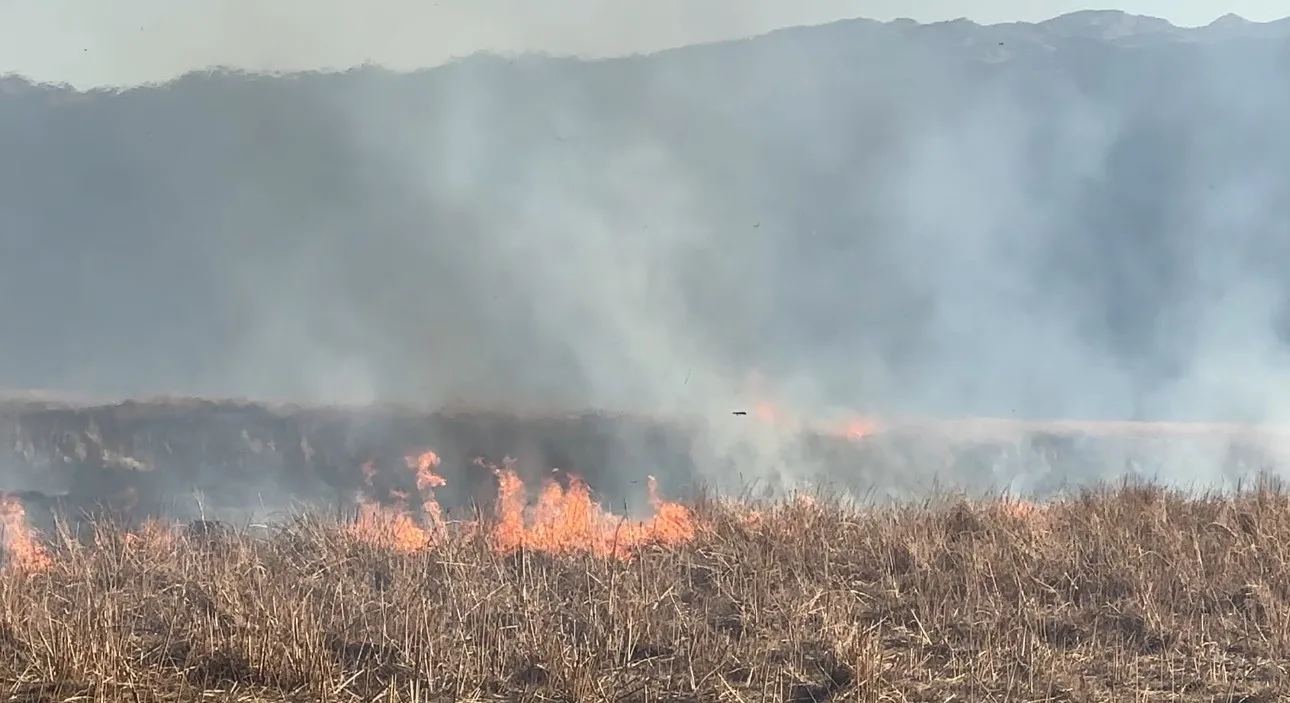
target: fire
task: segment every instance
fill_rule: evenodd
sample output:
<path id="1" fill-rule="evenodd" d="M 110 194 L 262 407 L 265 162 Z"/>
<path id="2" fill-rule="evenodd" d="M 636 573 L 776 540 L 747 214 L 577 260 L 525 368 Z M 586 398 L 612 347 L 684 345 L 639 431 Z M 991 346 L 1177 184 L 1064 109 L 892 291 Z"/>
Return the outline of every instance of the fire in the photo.
<path id="1" fill-rule="evenodd" d="M 430 546 L 434 542 L 431 533 L 420 525 L 407 513 L 371 504 L 361 505 L 356 521 L 351 526 L 351 531 L 362 540 L 406 554 L 418 552 Z"/>
<path id="2" fill-rule="evenodd" d="M 792 427 L 796 426 L 796 422 L 792 420 L 790 415 L 779 408 L 774 404 L 768 401 L 762 401 L 754 404 L 753 409 L 753 417 L 763 422 L 783 427 Z"/>
<path id="3" fill-rule="evenodd" d="M 758 376 L 754 376 L 751 383 L 752 396 L 764 398 L 753 403 L 751 416 L 761 422 L 789 432 L 799 431 L 808 424 L 794 414 L 765 398 L 764 389 L 764 381 Z M 860 440 L 883 431 L 886 427 L 877 418 L 862 416 L 855 416 L 840 422 L 826 424 L 823 428 L 819 428 L 818 423 L 812 422 L 808 425 L 827 435 L 853 440 Z"/>
<path id="4" fill-rule="evenodd" d="M 553 480 L 547 480 L 533 506 L 527 506 L 524 485 L 510 466 L 490 467 L 498 478 L 497 521 L 490 536 L 491 545 L 497 553 L 508 554 L 524 549 L 560 555 L 581 554 L 627 559 L 639 548 L 646 545 L 677 546 L 693 539 L 696 531 L 692 513 L 680 504 L 664 501 L 659 497 L 654 477 L 648 477 L 650 500 L 656 515 L 649 521 L 634 521 L 610 514 L 596 503 L 587 484 L 577 477 L 571 477 L 569 487 L 565 488 Z"/>
<path id="5" fill-rule="evenodd" d="M 849 421 L 843 424 L 838 434 L 849 439 L 862 439 L 878 433 L 884 429 L 881 423 L 874 419 L 868 418 L 862 418 Z"/>
<path id="6" fill-rule="evenodd" d="M 405 462 L 409 469 L 415 472 L 416 486 L 422 497 L 422 510 L 434 524 L 443 522 L 440 507 L 434 497 L 433 488 L 445 486 L 447 481 L 432 470 L 441 464 L 441 459 L 435 452 L 427 450 L 416 456 L 405 457 Z"/>
<path id="7" fill-rule="evenodd" d="M 1049 514 L 1047 505 L 1027 500 L 1007 498 L 998 502 L 994 507 L 1000 514 L 1010 518 L 1020 520 L 1041 526 L 1048 522 Z"/>
<path id="8" fill-rule="evenodd" d="M 661 499 L 655 478 L 648 477 L 649 500 L 654 512 L 650 519 L 636 520 L 610 513 L 597 503 L 587 482 L 570 474 L 567 486 L 548 478 L 531 501 L 510 459 L 497 467 L 479 459 L 474 463 L 496 476 L 498 493 L 492 518 L 460 526 L 462 534 L 482 533 L 492 550 L 501 555 L 523 550 L 562 555 L 587 554 L 603 558 L 630 559 L 642 546 L 678 546 L 695 539 L 697 522 L 688 507 Z M 364 481 L 357 518 L 345 528 L 356 538 L 406 555 L 421 552 L 443 542 L 448 529 L 433 490 L 447 485 L 445 478 L 435 472 L 442 462 L 434 451 L 422 451 L 403 458 L 417 489 L 418 500 L 411 500 L 410 491 L 389 490 L 387 504 L 378 503 L 375 481 L 380 470 L 373 460 L 360 465 Z M 0 496 L 0 540 L 9 568 L 26 572 L 45 571 L 54 561 L 28 525 L 23 505 L 17 498 Z M 175 548 L 177 536 L 165 522 L 149 519 L 124 536 L 126 549 L 147 552 Z"/>
<path id="9" fill-rule="evenodd" d="M 48 570 L 52 565 L 52 560 L 45 548 L 38 540 L 27 523 L 26 512 L 21 502 L 14 496 L 1 496 L 0 501 L 0 543 L 7 558 L 7 563 L 10 568 L 25 572 L 40 572 Z"/>
<path id="10" fill-rule="evenodd" d="M 125 534 L 125 543 L 128 548 L 144 552 L 153 552 L 170 549 L 175 546 L 175 534 L 169 525 L 158 519 L 149 519 L 142 522 L 136 531 Z"/>
<path id="11" fill-rule="evenodd" d="M 843 438 L 857 440 L 876 434 L 884 429 L 882 423 L 875 418 L 861 416 L 826 425 L 820 430 L 825 434 Z M 787 431 L 797 431 L 803 428 L 805 423 L 785 410 L 768 401 L 761 401 L 753 405 L 752 416 L 760 421 Z"/>
<path id="12" fill-rule="evenodd" d="M 373 499 L 374 490 L 373 481 L 378 471 L 373 461 L 365 462 L 360 469 L 364 477 L 365 494 L 356 519 L 349 527 L 351 534 L 364 541 L 386 547 L 398 552 L 408 554 L 420 551 L 432 545 L 442 534 L 444 526 L 440 507 L 434 496 L 433 489 L 447 484 L 444 478 L 432 472 L 442 461 L 433 451 L 425 451 L 418 454 L 405 457 L 405 465 L 414 472 L 416 485 L 421 498 L 420 507 L 423 519 L 419 520 L 409 512 L 406 493 L 395 490 L 389 492 L 396 503 L 392 506 L 382 506 Z"/>
<path id="13" fill-rule="evenodd" d="M 650 501 L 655 513 L 651 520 L 639 521 L 613 515 L 597 504 L 587 483 L 572 475 L 567 488 L 552 480 L 547 480 L 530 506 L 525 487 L 508 458 L 500 467 L 476 458 L 475 465 L 492 472 L 497 479 L 498 493 L 493 517 L 484 524 L 462 524 L 462 532 L 484 531 L 493 550 L 503 555 L 523 549 L 562 555 L 578 553 L 625 559 L 645 544 L 678 545 L 693 539 L 695 531 L 694 519 L 687 507 L 660 499 L 654 477 L 649 478 Z M 433 450 L 407 455 L 403 463 L 412 471 L 421 501 L 414 510 L 404 492 L 389 491 L 394 505 L 382 506 L 373 499 L 377 469 L 371 461 L 361 467 L 365 482 L 365 496 L 356 521 L 349 527 L 357 538 L 404 553 L 414 553 L 432 547 L 445 535 L 447 526 L 433 489 L 446 485 L 446 480 L 433 471 L 443 462 Z"/>

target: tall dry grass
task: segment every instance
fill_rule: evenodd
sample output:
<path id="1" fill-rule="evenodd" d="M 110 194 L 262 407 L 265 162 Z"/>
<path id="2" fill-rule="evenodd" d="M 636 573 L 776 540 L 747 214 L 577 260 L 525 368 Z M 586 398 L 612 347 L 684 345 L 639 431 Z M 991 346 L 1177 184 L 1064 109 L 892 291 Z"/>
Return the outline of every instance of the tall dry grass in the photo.
<path id="1" fill-rule="evenodd" d="M 1273 701 L 1289 691 L 1286 668 L 1290 646 L 1290 495 L 1266 483 L 1234 497 L 1191 499 L 1146 486 L 1101 491 L 1049 506 L 951 500 L 865 512 L 805 498 L 753 510 L 712 500 L 693 505 L 703 528 L 684 548 L 646 548 L 630 561 L 524 553 L 498 556 L 479 533 L 458 535 L 411 557 L 383 550 L 320 520 L 301 519 L 269 535 L 129 533 L 102 525 L 93 545 L 63 540 L 52 546 L 53 568 L 40 574 L 9 569 L 0 576 L 0 697 L 17 701 L 165 700 L 321 701 L 1111 701 Z"/>

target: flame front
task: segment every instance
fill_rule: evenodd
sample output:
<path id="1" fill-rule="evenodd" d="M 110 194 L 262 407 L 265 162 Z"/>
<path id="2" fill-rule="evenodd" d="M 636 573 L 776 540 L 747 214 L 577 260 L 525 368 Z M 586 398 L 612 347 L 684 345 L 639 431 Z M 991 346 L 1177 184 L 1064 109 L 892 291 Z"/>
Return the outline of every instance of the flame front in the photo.
<path id="1" fill-rule="evenodd" d="M 529 505 L 525 487 L 508 458 L 500 467 L 476 458 L 474 465 L 492 472 L 497 481 L 497 498 L 492 519 L 482 524 L 461 524 L 463 533 L 485 532 L 490 547 L 500 555 L 524 549 L 561 555 L 584 554 L 625 559 L 646 544 L 678 545 L 693 539 L 696 530 L 689 508 L 659 499 L 654 478 L 649 478 L 650 501 L 655 513 L 653 519 L 640 521 L 613 515 L 597 504 L 587 483 L 572 475 L 567 488 L 552 480 L 545 481 L 533 504 Z M 404 465 L 412 472 L 421 500 L 416 509 L 410 507 L 407 494 L 391 490 L 392 505 L 380 505 L 374 500 L 377 469 L 371 461 L 362 466 L 365 488 L 357 520 L 349 528 L 359 539 L 404 553 L 414 553 L 432 546 L 445 535 L 447 526 L 433 490 L 447 484 L 445 479 L 434 472 L 442 460 L 431 450 L 405 456 Z"/>
<path id="2" fill-rule="evenodd" d="M 442 515 L 440 507 L 433 493 L 433 489 L 446 485 L 446 480 L 432 471 L 441 464 L 441 459 L 435 452 L 427 450 L 415 456 L 405 457 L 405 462 L 409 469 L 415 471 L 415 482 L 422 499 L 421 509 L 432 525 L 442 525 Z"/>
<path id="3" fill-rule="evenodd" d="M 386 547 L 401 553 L 413 553 L 431 546 L 442 533 L 444 527 L 440 508 L 433 494 L 433 488 L 445 485 L 446 481 L 432 471 L 440 462 L 439 456 L 430 450 L 405 458 L 406 467 L 415 472 L 416 485 L 421 496 L 420 508 L 424 519 L 419 521 L 408 511 L 407 495 L 399 491 L 390 491 L 396 503 L 392 506 L 383 506 L 375 501 L 373 481 L 377 473 L 376 465 L 369 460 L 360 467 L 364 478 L 364 491 L 356 520 L 349 526 L 352 534 L 364 541 Z"/>
<path id="4" fill-rule="evenodd" d="M 45 548 L 38 540 L 27 522 L 25 510 L 20 500 L 13 496 L 0 496 L 0 544 L 6 557 L 8 567 L 22 572 L 42 572 L 52 567 L 52 560 Z"/>
<path id="5" fill-rule="evenodd" d="M 142 521 L 136 531 L 125 534 L 125 544 L 127 548 L 142 553 L 154 553 L 173 550 L 177 544 L 173 528 L 167 523 L 155 517 Z"/>
<path id="6" fill-rule="evenodd" d="M 608 513 L 594 500 L 586 483 L 577 477 L 570 477 L 570 486 L 566 489 L 553 480 L 547 479 L 533 507 L 527 507 L 524 485 L 510 466 L 490 467 L 498 478 L 497 522 L 489 536 L 494 551 L 505 554 L 524 549 L 560 555 L 583 554 L 626 559 L 643 546 L 651 544 L 666 546 L 680 545 L 694 538 L 695 526 L 692 514 L 686 506 L 661 500 L 658 495 L 656 481 L 651 475 L 648 480 L 650 500 L 656 514 L 648 521 L 634 521 Z"/>
<path id="7" fill-rule="evenodd" d="M 865 416 L 854 416 L 838 422 L 824 423 L 812 422 L 808 424 L 792 413 L 771 401 L 762 399 L 752 403 L 752 417 L 758 421 L 784 432 L 799 432 L 804 428 L 808 427 L 825 435 L 852 440 L 860 440 L 882 432 L 886 429 L 885 425 L 876 418 Z M 762 395 L 754 391 L 758 397 Z"/>
<path id="8" fill-rule="evenodd" d="M 476 465 L 493 473 L 497 481 L 497 498 L 492 518 L 459 526 L 463 534 L 483 534 L 490 548 L 501 555 L 523 550 L 562 555 L 586 554 L 604 558 L 629 559 L 645 545 L 679 546 L 695 538 L 697 524 L 691 511 L 681 504 L 660 499 L 654 477 L 648 479 L 649 499 L 655 515 L 643 521 L 612 514 L 597 504 L 586 481 L 570 475 L 567 487 L 548 478 L 530 505 L 524 485 L 509 459 L 498 467 L 476 459 Z M 356 539 L 404 554 L 415 554 L 442 542 L 448 529 L 433 490 L 447 484 L 435 471 L 442 459 L 430 450 L 406 456 L 404 463 L 412 473 L 420 500 L 413 503 L 405 492 L 389 489 L 390 504 L 382 505 L 377 499 L 375 481 L 379 470 L 371 460 L 359 467 L 364 479 L 358 515 L 345 529 Z M 28 572 L 46 571 L 54 564 L 51 556 L 28 525 L 23 505 L 16 497 L 0 496 L 0 541 L 8 568 Z M 168 524 L 150 519 L 125 536 L 124 546 L 132 551 L 152 552 L 174 548 L 176 537 Z"/>

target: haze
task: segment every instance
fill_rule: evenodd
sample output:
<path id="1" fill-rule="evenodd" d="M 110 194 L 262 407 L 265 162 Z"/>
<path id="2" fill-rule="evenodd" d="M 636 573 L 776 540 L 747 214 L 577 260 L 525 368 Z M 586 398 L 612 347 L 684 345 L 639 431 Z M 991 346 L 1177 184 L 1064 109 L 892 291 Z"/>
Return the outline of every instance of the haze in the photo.
<path id="1" fill-rule="evenodd" d="M 426 67 L 479 51 L 512 52 L 539 51 L 563 55 L 612 56 L 756 35 L 781 27 L 824 23 L 844 18 L 865 17 L 883 20 L 905 17 L 928 23 L 965 17 L 981 23 L 1037 21 L 1087 8 L 1078 0 L 817 0 L 803 4 L 770 0 L 566 0 L 539 3 L 520 0 L 441 0 L 437 2 L 325 0 L 189 0 L 181 3 L 164 0 L 10 0 L 0 5 L 0 72 L 17 72 L 41 81 L 64 82 L 80 87 L 132 84 L 170 79 L 180 74 L 217 65 L 254 70 L 297 70 L 346 67 L 369 62 L 400 69 Z M 1268 21 L 1286 15 L 1285 3 L 1274 0 L 1139 0 L 1098 7 L 1164 18 L 1180 26 L 1200 26 L 1233 12 L 1253 21 Z"/>
<path id="2" fill-rule="evenodd" d="M 721 418 L 762 398 L 804 417 L 846 413 L 1290 422 L 1290 140 L 1290 24 L 1226 20 L 1194 30 L 1123 12 L 1083 12 L 1032 25 L 847 21 L 607 61 L 479 54 L 435 68 L 401 73 L 380 68 L 274 76 L 202 71 L 159 85 L 85 92 L 12 78 L 0 82 L 0 385 L 131 397 L 159 393 L 361 403 L 377 401 L 633 411 Z M 66 35 L 24 25 L 25 55 L 54 57 L 43 78 L 133 81 L 215 61 L 264 68 L 339 63 L 373 50 L 377 26 L 402 28 L 387 37 L 392 64 L 419 64 L 414 45 L 449 55 L 492 45 L 514 50 L 574 35 L 602 43 L 564 51 L 607 52 L 723 32 L 744 34 L 801 17 L 748 10 L 737 16 L 708 3 L 703 13 L 618 10 L 575 32 L 552 13 L 477 14 L 441 28 L 442 46 L 406 16 L 372 6 L 347 14 L 323 3 L 294 19 L 286 5 L 219 3 L 219 16 L 158 4 L 151 26 L 121 6 L 62 17 Z M 772 438 L 752 437 L 751 456 L 772 466 L 795 467 Z M 49 48 L 85 41 L 87 58 Z"/>

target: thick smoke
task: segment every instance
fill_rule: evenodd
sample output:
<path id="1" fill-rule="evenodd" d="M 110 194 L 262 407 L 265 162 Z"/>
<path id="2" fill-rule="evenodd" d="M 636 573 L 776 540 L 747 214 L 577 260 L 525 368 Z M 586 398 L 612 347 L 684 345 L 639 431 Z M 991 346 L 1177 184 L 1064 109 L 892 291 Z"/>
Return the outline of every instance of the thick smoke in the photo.
<path id="1" fill-rule="evenodd" d="M 986 415 L 1029 418 L 1286 421 L 1290 223 L 1290 38 L 1250 26 L 1188 30 L 1118 15 L 1096 15 L 1037 26 L 848 22 L 648 56 L 594 62 L 538 57 L 475 57 L 411 75 L 373 69 L 275 78 L 219 73 L 118 92 L 80 93 L 11 81 L 1 102 L 4 334 L 0 341 L 5 386 L 70 388 L 117 396 L 168 393 L 326 401 L 613 409 L 709 418 L 717 456 L 750 455 L 755 473 L 789 475 L 806 470 L 779 436 L 728 414 L 764 398 L 803 418 L 858 411 L 888 415 Z M 1176 478 L 1208 480 L 1218 459 L 1206 455 L 1195 467 L 1172 463 Z"/>

